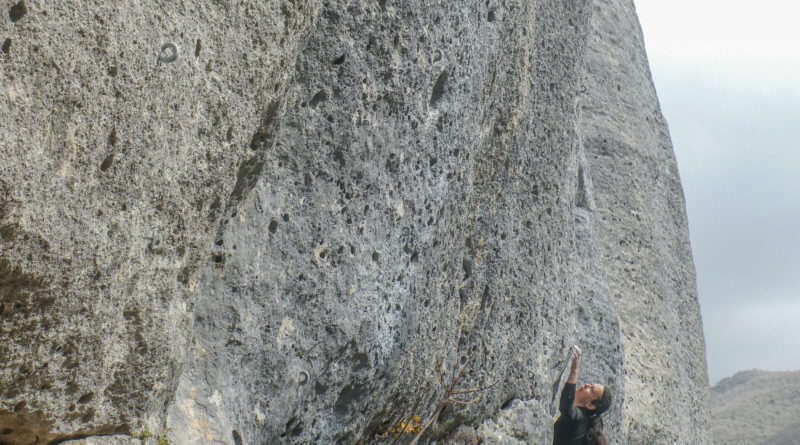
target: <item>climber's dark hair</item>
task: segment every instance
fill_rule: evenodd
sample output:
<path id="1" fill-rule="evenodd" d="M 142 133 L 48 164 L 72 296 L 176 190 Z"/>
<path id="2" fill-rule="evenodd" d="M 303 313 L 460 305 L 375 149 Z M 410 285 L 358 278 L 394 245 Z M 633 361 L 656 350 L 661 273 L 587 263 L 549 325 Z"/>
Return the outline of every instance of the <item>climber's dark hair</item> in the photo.
<path id="1" fill-rule="evenodd" d="M 596 415 L 600 415 L 607 411 L 610 407 L 612 403 L 612 395 L 610 389 L 607 387 L 605 387 L 602 395 L 593 401 L 591 404 L 595 406 L 594 413 Z"/>
<path id="2" fill-rule="evenodd" d="M 612 403 L 612 396 L 609 388 L 605 387 L 603 394 L 592 402 L 595 407 L 595 411 L 590 411 L 590 425 L 586 437 L 590 445 L 607 445 L 607 438 L 603 430 L 603 415 L 610 407 Z"/>
<path id="3" fill-rule="evenodd" d="M 590 445 L 607 445 L 607 438 L 603 430 L 603 415 L 593 415 L 590 419 L 590 426 L 586 434 L 587 440 Z"/>

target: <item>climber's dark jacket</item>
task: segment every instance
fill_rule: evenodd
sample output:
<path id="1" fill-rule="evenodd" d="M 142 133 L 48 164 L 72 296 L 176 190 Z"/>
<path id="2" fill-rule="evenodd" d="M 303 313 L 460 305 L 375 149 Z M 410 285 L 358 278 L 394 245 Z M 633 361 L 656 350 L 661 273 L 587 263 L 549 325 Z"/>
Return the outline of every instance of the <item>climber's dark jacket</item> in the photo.
<path id="1" fill-rule="evenodd" d="M 574 406 L 576 390 L 576 384 L 567 383 L 562 390 L 559 409 L 561 413 L 554 426 L 554 436 L 553 445 L 589 445 L 585 435 L 590 427 L 590 411 L 585 409 Z"/>

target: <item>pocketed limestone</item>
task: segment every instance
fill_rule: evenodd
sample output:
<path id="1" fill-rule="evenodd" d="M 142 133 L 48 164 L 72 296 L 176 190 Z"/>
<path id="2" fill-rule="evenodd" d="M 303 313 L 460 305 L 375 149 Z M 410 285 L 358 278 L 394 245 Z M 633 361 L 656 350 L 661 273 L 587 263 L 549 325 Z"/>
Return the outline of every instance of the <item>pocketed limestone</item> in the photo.
<path id="1" fill-rule="evenodd" d="M 609 384 L 618 396 L 605 425 L 615 443 L 709 443 L 707 380 L 702 332 L 681 188 L 666 126 L 654 92 L 633 5 L 627 0 L 409 2 L 388 1 L 156 2 L 152 5 L 63 2 L 31 2 L 20 20 L 2 22 L 0 39 L 12 39 L 2 58 L 0 158 L 0 297 L 0 440 L 14 445 L 74 439 L 75 443 L 115 443 L 148 429 L 176 444 L 383 443 L 379 436 L 418 415 L 426 421 L 445 397 L 436 373 L 440 363 L 446 385 L 465 367 L 458 389 L 482 388 L 477 404 L 449 406 L 427 432 L 426 441 L 444 438 L 457 427 L 474 429 L 488 443 L 548 442 L 568 348 L 578 342 L 585 351 L 582 378 Z M 181 51 L 176 62 L 156 62 L 162 45 L 172 41 Z"/>

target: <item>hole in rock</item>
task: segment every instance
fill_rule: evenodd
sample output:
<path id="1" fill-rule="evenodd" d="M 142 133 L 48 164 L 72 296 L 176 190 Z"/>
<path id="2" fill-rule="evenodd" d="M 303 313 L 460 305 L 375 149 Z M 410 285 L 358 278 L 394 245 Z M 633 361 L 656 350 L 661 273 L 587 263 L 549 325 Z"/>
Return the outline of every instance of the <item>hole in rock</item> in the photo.
<path id="1" fill-rule="evenodd" d="M 434 84 L 430 100 L 430 104 L 433 105 L 440 101 L 444 93 L 444 89 L 449 76 L 449 74 L 445 69 L 439 76 Z"/>
<path id="2" fill-rule="evenodd" d="M 233 430 L 232 432 L 233 442 L 234 440 L 234 445 L 243 445 L 242 439 L 240 434 L 237 430 Z"/>
<path id="3" fill-rule="evenodd" d="M 12 22 L 16 22 L 22 19 L 23 15 L 24 17 L 28 11 L 24 1 L 20 1 L 20 2 L 13 6 L 9 10 L 9 16 Z"/>
<path id="4" fill-rule="evenodd" d="M 328 98 L 327 94 L 324 90 L 320 90 L 315 94 L 309 102 L 308 105 L 313 108 L 321 102 L 326 101 Z"/>
<path id="5" fill-rule="evenodd" d="M 111 153 L 103 160 L 100 166 L 100 170 L 103 172 L 107 171 L 111 166 L 113 163 L 114 157 L 114 153 Z"/>

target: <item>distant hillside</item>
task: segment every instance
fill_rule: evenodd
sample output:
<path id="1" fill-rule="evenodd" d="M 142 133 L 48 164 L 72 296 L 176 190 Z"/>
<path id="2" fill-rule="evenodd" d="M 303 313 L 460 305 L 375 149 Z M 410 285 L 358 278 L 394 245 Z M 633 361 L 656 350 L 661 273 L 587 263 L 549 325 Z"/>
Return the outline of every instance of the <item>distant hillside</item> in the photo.
<path id="1" fill-rule="evenodd" d="M 784 372 L 773 372 L 752 370 L 740 372 L 722 380 L 711 389 L 713 435 L 715 444 L 736 445 L 785 445 L 800 444 L 800 371 Z"/>

